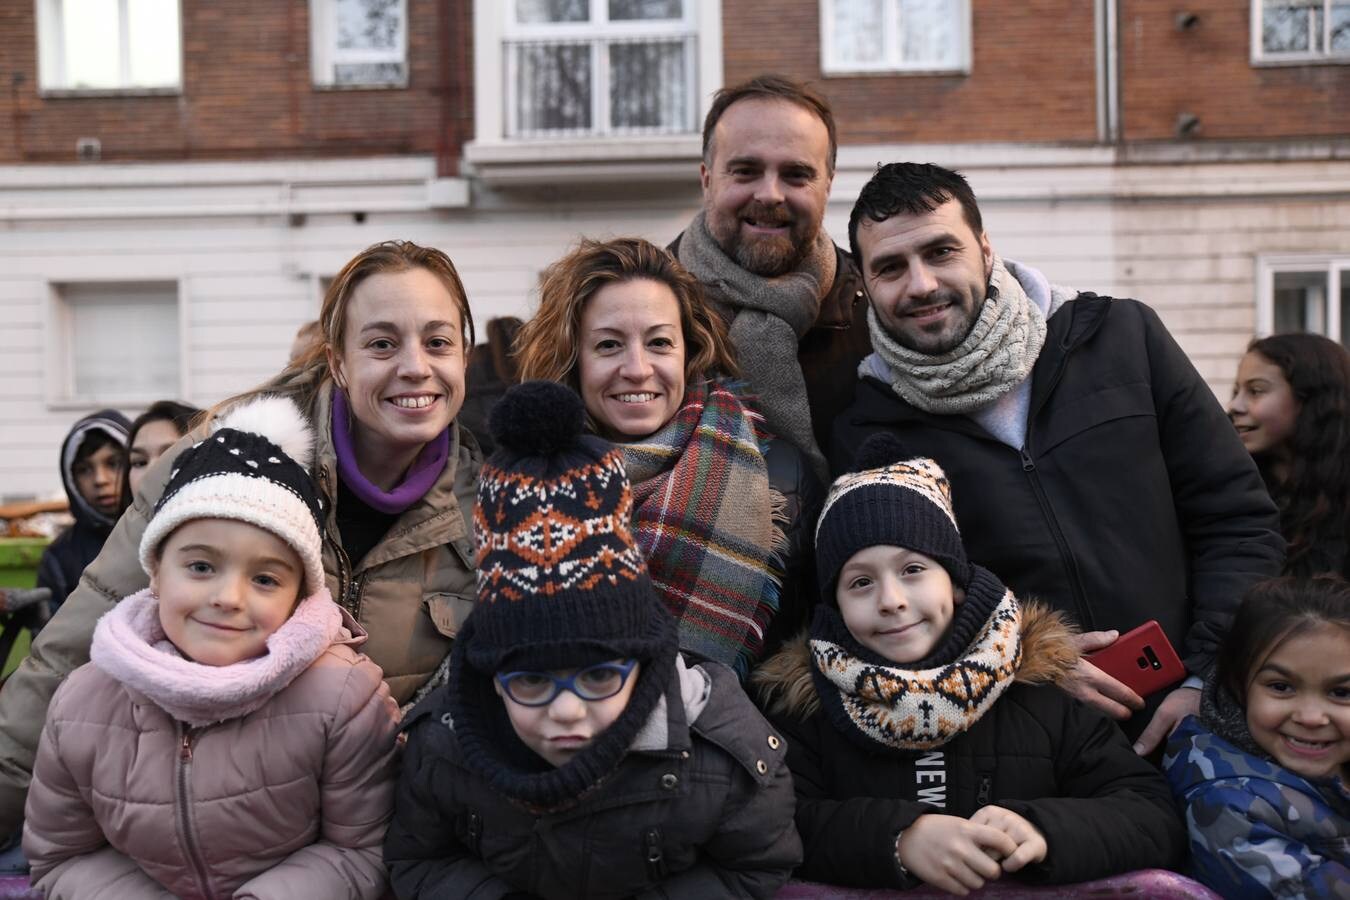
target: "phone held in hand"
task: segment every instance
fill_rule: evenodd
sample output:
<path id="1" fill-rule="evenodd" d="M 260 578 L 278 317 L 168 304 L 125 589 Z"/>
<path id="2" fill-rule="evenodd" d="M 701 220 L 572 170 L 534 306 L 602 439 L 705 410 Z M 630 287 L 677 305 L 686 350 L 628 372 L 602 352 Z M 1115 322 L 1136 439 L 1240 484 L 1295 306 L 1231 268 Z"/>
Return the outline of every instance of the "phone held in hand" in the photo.
<path id="1" fill-rule="evenodd" d="M 1186 670 L 1156 619 L 1150 620 L 1118 638 L 1111 646 L 1085 657 L 1092 664 L 1144 697 L 1171 686 L 1186 677 Z"/>

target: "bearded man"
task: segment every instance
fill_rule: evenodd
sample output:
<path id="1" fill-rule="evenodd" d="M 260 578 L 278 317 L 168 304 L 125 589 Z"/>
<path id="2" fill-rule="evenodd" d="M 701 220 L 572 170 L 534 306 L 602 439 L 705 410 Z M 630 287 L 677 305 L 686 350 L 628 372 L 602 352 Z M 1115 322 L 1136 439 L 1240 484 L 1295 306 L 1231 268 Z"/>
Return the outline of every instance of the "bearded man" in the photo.
<path id="1" fill-rule="evenodd" d="M 670 248 L 701 283 L 725 321 L 756 407 L 763 413 L 769 431 L 799 448 L 821 480 L 828 480 L 824 451 L 834 416 L 851 401 L 857 363 L 871 351 L 860 279 L 850 254 L 836 247 L 821 227 L 834 172 L 837 144 L 835 121 L 826 102 L 806 86 L 768 74 L 718 92 L 704 123 L 701 174 L 703 208 Z"/>
<path id="2" fill-rule="evenodd" d="M 1070 693 L 1123 722 L 1139 753 L 1151 753 L 1182 717 L 1199 709 L 1200 686 L 1243 593 L 1253 582 L 1279 574 L 1284 552 L 1276 510 L 1252 461 L 1213 394 L 1151 308 L 1137 301 L 1103 297 L 1053 285 L 1038 270 L 1000 257 L 992 247 L 971 188 L 959 174 L 933 165 L 883 165 L 863 189 L 851 215 L 849 233 L 870 302 L 869 325 L 876 352 L 862 363 L 855 403 L 836 420 L 831 463 L 844 470 L 865 438 L 878 431 L 894 432 L 914 455 L 932 457 L 946 470 L 967 553 L 1021 596 L 1053 604 L 1080 628 L 1079 650 L 1102 650 L 1134 627 L 1156 618 L 1192 676 L 1183 687 L 1145 699 L 1086 660 L 1080 660 Z"/>

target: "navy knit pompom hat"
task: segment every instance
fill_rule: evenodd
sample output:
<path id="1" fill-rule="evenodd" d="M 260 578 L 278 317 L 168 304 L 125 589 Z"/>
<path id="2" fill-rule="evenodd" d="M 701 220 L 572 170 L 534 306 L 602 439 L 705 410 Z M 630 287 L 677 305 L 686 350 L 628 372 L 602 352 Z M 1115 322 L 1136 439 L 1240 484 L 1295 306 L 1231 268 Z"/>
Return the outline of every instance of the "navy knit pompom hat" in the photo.
<path id="1" fill-rule="evenodd" d="M 955 586 L 966 588 L 974 575 L 955 520 L 949 483 L 941 467 L 931 459 L 907 454 L 899 439 L 882 432 L 865 440 L 856 459 L 858 470 L 839 477 L 831 486 L 816 525 L 817 574 L 822 598 L 833 604 L 838 573 L 855 553 L 872 546 L 883 545 L 903 547 L 934 559 L 948 571 Z"/>
<path id="2" fill-rule="evenodd" d="M 650 581 L 645 562 L 631 532 L 633 496 L 620 451 L 595 435 L 583 434 L 584 412 L 579 396 L 563 385 L 536 380 L 513 387 L 491 412 L 490 427 L 499 448 L 482 468 L 474 517 L 477 574 L 476 639 L 468 658 L 480 670 L 563 668 L 606 659 L 649 655 L 654 636 L 665 640 L 664 628 L 652 627 L 668 617 Z"/>
<path id="3" fill-rule="evenodd" d="M 535 381 L 510 388 L 492 412 L 489 424 L 498 447 L 482 469 L 474 519 L 477 573 L 477 601 L 451 649 L 450 712 L 466 764 L 497 791 L 532 806 L 553 810 L 573 802 L 618 766 L 638 732 L 671 686 L 678 641 L 673 619 L 657 595 L 630 529 L 633 497 L 620 452 L 600 438 L 583 433 L 584 413 L 580 398 L 563 384 Z M 494 673 L 572 669 L 607 661 L 636 659 L 640 666 L 627 706 L 614 722 L 559 769 L 547 765 L 514 736 L 503 705 L 514 701 L 495 695 Z"/>

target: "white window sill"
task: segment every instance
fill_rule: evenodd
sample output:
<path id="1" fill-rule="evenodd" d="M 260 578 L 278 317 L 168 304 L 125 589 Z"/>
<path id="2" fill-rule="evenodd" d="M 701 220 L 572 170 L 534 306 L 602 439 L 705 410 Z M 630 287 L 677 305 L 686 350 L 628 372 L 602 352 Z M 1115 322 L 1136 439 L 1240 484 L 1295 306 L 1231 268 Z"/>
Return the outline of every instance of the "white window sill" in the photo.
<path id="1" fill-rule="evenodd" d="M 891 77 L 896 76 L 969 76 L 972 68 L 967 64 L 948 67 L 857 67 L 833 66 L 822 70 L 822 78 L 881 76 Z"/>
<path id="2" fill-rule="evenodd" d="M 312 85 L 314 90 L 324 92 L 371 91 L 390 90 L 406 90 L 410 86 L 406 80 L 401 82 L 375 83 L 316 83 Z"/>
<path id="3" fill-rule="evenodd" d="M 82 98 L 152 97 L 165 96 L 178 96 L 182 94 L 181 86 L 177 87 L 130 87 L 108 88 L 54 88 L 48 87 L 39 89 L 39 96 L 45 99 Z"/>
<path id="4" fill-rule="evenodd" d="M 467 169 L 488 185 L 499 187 L 570 184 L 596 184 L 630 182 L 638 179 L 650 182 L 683 182 L 696 180 L 702 153 L 701 135 L 696 134 L 645 137 L 541 138 L 504 141 L 471 141 L 464 146 L 464 161 Z"/>
<path id="5" fill-rule="evenodd" d="M 1261 57 L 1252 58 L 1250 62 L 1253 67 L 1264 68 L 1298 67 L 1309 66 L 1340 65 L 1350 65 L 1350 54 L 1326 55 L 1321 54 L 1311 55 L 1301 56 L 1283 56 Z"/>

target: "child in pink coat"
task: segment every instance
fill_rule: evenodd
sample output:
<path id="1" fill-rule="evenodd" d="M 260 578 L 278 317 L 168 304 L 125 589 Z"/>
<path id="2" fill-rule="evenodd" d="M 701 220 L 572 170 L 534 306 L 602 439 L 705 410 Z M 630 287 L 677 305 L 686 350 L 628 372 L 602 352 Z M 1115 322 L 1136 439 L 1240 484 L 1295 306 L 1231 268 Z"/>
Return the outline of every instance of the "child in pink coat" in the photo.
<path id="1" fill-rule="evenodd" d="M 387 886 L 379 853 L 392 803 L 397 712 L 378 667 L 356 651 L 365 634 L 332 600 L 324 582 L 318 496 L 299 460 L 309 459 L 313 436 L 290 400 L 267 397 L 232 411 L 209 437 L 181 455 L 140 546 L 151 587 L 121 601 L 98 622 L 87 663 L 58 689 L 48 714 L 28 795 L 23 845 L 32 866 L 33 883 L 50 898 L 379 898 Z"/>

